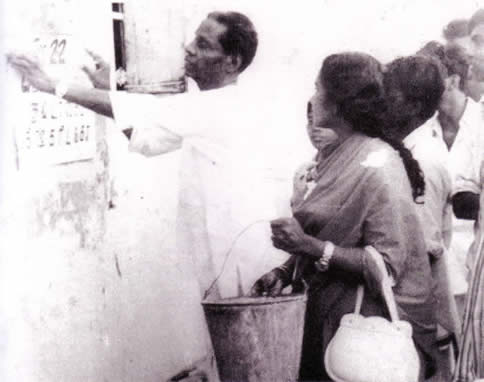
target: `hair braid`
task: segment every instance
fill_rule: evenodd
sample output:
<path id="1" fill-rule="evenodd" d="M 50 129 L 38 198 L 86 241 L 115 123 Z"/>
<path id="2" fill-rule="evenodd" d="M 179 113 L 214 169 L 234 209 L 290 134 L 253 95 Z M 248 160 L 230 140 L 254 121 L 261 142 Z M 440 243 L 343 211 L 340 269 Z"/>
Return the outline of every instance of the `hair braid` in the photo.
<path id="1" fill-rule="evenodd" d="M 402 141 L 392 137 L 385 132 L 383 125 L 379 124 L 373 124 L 370 129 L 369 126 L 365 124 L 359 124 L 354 126 L 355 130 L 359 131 L 370 137 L 378 138 L 389 144 L 394 149 L 398 152 L 403 162 L 412 190 L 412 195 L 415 200 L 425 194 L 425 184 L 424 175 L 418 161 L 413 156 L 410 150 L 405 147 Z"/>
<path id="2" fill-rule="evenodd" d="M 404 145 L 402 141 L 392 138 L 385 134 L 382 134 L 379 138 L 386 142 L 394 148 L 399 154 L 403 162 L 410 184 L 412 188 L 412 193 L 414 200 L 424 195 L 425 191 L 425 184 L 424 175 L 418 161 L 414 158 L 412 154 Z"/>

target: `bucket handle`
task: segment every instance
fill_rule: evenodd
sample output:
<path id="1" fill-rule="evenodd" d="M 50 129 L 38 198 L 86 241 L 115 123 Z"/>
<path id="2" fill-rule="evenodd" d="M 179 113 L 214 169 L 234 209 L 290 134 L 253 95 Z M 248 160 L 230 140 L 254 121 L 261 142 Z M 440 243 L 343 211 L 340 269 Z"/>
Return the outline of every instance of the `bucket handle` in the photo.
<path id="1" fill-rule="evenodd" d="M 270 223 L 271 220 L 267 219 L 261 219 L 254 221 L 249 224 L 242 229 L 236 236 L 232 242 L 230 247 L 223 257 L 225 257 L 221 269 L 219 273 L 214 280 L 210 285 L 206 291 L 205 291 L 203 299 L 205 300 L 209 296 L 211 291 L 223 273 L 225 269 L 226 264 L 231 253 L 236 244 L 242 235 L 255 225 L 261 223 Z"/>

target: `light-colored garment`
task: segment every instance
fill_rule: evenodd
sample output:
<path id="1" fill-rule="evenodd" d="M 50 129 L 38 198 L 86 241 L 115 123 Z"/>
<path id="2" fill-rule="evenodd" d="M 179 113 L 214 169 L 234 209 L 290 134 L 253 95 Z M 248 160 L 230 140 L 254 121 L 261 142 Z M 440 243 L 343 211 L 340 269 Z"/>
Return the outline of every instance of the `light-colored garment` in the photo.
<path id="1" fill-rule="evenodd" d="M 484 322 L 483 318 L 484 312 L 484 237 L 483 228 L 481 228 L 478 236 L 478 240 L 475 247 L 477 252 L 477 257 L 471 272 L 471 277 L 469 285 L 469 290 L 466 299 L 466 303 L 459 357 L 456 365 L 453 382 L 473 382 L 478 378 L 484 378 Z M 484 206 L 484 165 L 482 165 L 480 171 L 480 183 L 481 187 L 480 200 L 480 205 Z M 484 217 L 484 209 L 481 208 L 479 214 L 480 227 L 483 227 Z"/>
<path id="2" fill-rule="evenodd" d="M 449 167 L 453 176 L 453 195 L 462 192 L 471 192 L 476 194 L 480 194 L 480 176 L 479 172 L 481 164 L 484 159 L 484 130 L 483 107 L 482 103 L 477 103 L 469 99 L 463 116 L 460 123 L 460 128 L 457 135 L 449 156 Z M 481 235 L 479 225 L 479 220 L 474 223 L 474 230 L 473 239 L 466 257 L 466 271 L 471 270 L 477 253 L 477 243 Z M 469 227 L 472 223 L 467 221 L 456 228 L 462 228 Z"/>
<path id="3" fill-rule="evenodd" d="M 436 290 L 438 318 L 438 323 L 450 333 L 459 333 L 460 322 L 457 311 L 457 307 L 450 286 L 450 278 L 448 266 L 448 251 L 452 236 L 452 215 L 451 196 L 452 188 L 451 177 L 446 164 L 447 150 L 444 142 L 435 133 L 435 129 L 430 125 L 425 124 L 415 130 L 404 139 L 404 144 L 418 161 L 424 174 L 425 182 L 424 204 L 417 204 L 417 211 L 422 222 L 427 249 L 432 263 L 432 275 L 436 280 L 438 286 Z"/>
<path id="4" fill-rule="evenodd" d="M 116 123 L 121 129 L 133 128 L 129 149 L 148 156 L 159 155 L 181 148 L 179 203 L 177 223 L 178 249 L 180 256 L 188 256 L 193 262 L 202 293 L 206 291 L 215 279 L 222 273 L 211 293 L 215 297 L 219 294 L 224 297 L 238 295 L 240 291 L 247 292 L 255 280 L 283 260 L 286 255 L 272 246 L 268 221 L 281 215 L 277 210 L 275 184 L 272 163 L 268 153 L 266 131 L 259 115 L 250 111 L 253 107 L 251 94 L 240 90 L 239 86 L 231 85 L 220 89 L 163 97 L 115 92 L 110 93 Z M 153 174 L 162 182 L 171 182 L 161 174 Z M 233 247 L 229 256 L 229 251 L 240 233 L 243 233 Z"/>
<path id="5" fill-rule="evenodd" d="M 450 200 L 452 188 L 451 179 L 446 162 L 447 150 L 436 137 L 426 124 L 415 130 L 404 139 L 404 145 L 411 151 L 414 158 L 418 160 L 424 174 L 425 180 L 425 192 L 424 203 L 418 205 L 418 211 L 422 217 L 425 223 L 423 226 L 425 233 L 428 253 L 435 258 L 440 258 L 443 254 L 445 249 L 449 247 L 452 235 L 452 223 L 451 218 L 452 214 Z"/>

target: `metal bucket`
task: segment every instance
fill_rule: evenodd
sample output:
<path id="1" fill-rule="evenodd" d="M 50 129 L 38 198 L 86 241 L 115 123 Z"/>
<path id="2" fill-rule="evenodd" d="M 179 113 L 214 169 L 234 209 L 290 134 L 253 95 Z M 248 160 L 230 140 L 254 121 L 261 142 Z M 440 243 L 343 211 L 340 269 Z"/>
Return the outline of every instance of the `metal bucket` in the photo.
<path id="1" fill-rule="evenodd" d="M 296 381 L 298 377 L 301 353 L 307 295 L 299 294 L 274 297 L 241 297 L 202 302 L 214 350 L 220 378 L 222 382 L 291 381 Z"/>

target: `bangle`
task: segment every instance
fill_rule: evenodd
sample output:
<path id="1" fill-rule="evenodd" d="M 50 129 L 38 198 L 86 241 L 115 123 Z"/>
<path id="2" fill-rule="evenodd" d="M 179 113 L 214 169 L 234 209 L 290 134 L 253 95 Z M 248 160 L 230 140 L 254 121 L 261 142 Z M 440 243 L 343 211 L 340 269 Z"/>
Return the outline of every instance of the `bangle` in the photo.
<path id="1" fill-rule="evenodd" d="M 330 261 L 334 253 L 335 247 L 335 245 L 331 242 L 326 240 L 322 256 L 315 263 L 316 268 L 321 272 L 325 272 L 329 269 Z"/>
<path id="2" fill-rule="evenodd" d="M 60 98 L 64 98 L 68 90 L 68 84 L 64 81 L 60 81 L 56 84 L 55 89 L 55 95 Z"/>

